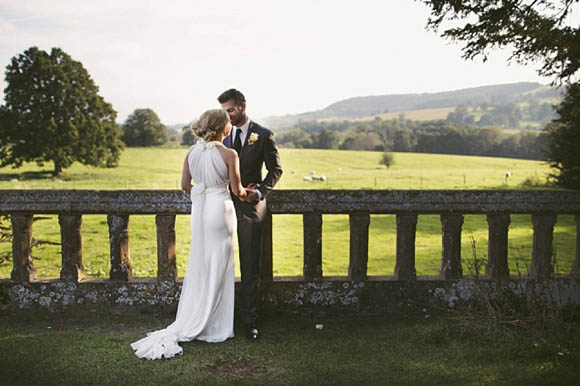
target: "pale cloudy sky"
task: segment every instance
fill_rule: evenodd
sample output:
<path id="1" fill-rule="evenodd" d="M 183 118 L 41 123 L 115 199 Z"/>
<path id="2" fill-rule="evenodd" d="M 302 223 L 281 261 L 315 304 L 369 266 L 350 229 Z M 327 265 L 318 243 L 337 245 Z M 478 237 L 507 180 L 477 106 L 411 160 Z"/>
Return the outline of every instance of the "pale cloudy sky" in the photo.
<path id="1" fill-rule="evenodd" d="M 401 93 L 436 92 L 492 84 L 526 81 L 538 81 L 547 85 L 551 79 L 537 77 L 534 66 L 507 65 L 508 52 L 495 52 L 487 63 L 461 60 L 460 46 L 445 41 L 436 34 L 425 30 L 429 10 L 420 3 L 412 0 L 364 0 L 350 1 L 328 0 L 222 0 L 218 1 L 176 0 L 157 1 L 135 0 L 0 0 L 0 65 L 4 69 L 12 58 L 33 45 L 48 51 L 53 47 L 60 47 L 85 66 L 100 89 L 100 93 L 118 112 L 121 122 L 136 108 L 153 108 L 165 124 L 186 123 L 206 109 L 219 107 L 215 97 L 228 88 L 234 87 L 243 91 L 248 101 L 248 111 L 254 118 L 317 110 L 339 100 L 355 96 Z M 0 89 L 7 87 L 2 75 Z"/>

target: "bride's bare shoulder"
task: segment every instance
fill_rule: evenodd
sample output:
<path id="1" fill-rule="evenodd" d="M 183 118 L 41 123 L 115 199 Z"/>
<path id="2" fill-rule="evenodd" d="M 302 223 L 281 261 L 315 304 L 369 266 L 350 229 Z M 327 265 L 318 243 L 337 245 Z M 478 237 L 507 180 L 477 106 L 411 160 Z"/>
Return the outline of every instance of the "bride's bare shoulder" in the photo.
<path id="1" fill-rule="evenodd" d="M 216 142 L 216 147 L 220 152 L 220 153 L 225 160 L 228 161 L 236 157 L 238 155 L 237 154 L 234 149 L 229 148 L 227 147 L 222 143 L 220 143 Z"/>

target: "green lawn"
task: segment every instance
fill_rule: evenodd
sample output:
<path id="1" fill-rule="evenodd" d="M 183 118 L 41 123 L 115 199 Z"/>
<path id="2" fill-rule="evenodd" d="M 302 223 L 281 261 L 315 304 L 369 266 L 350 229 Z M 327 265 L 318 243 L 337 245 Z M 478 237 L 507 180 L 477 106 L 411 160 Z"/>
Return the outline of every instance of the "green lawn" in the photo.
<path id="1" fill-rule="evenodd" d="M 148 361 L 136 358 L 128 344 L 145 336 L 146 332 L 165 327 L 175 319 L 171 314 L 152 314 L 97 312 L 55 313 L 22 311 L 0 314 L 0 378 L 3 385 L 17 386 L 26 385 L 140 385 L 368 385 L 421 386 L 484 385 L 569 386 L 577 384 L 580 359 L 580 337 L 577 324 L 554 322 L 544 326 L 516 321 L 512 328 L 486 324 L 482 319 L 467 324 L 455 319 L 436 317 L 427 319 L 422 315 L 405 315 L 393 313 L 381 316 L 310 316 L 266 315 L 261 318 L 263 335 L 260 341 L 252 344 L 242 337 L 242 328 L 235 326 L 236 337 L 223 343 L 211 344 L 196 341 L 181 344 L 185 353 L 170 360 Z M 316 329 L 315 324 L 323 324 L 323 329 Z"/>
<path id="2" fill-rule="evenodd" d="M 495 158 L 405 153 L 395 153 L 395 166 L 388 169 L 378 164 L 381 152 L 321 150 L 281 149 L 282 164 L 285 172 L 277 188 L 282 189 L 519 189 L 526 178 L 536 177 L 543 181 L 549 170 L 546 164 L 535 161 Z M 42 168 L 29 163 L 18 170 L 7 168 L 0 169 L 0 189 L 178 189 L 181 165 L 188 149 L 128 148 L 123 154 L 119 167 L 114 169 L 100 169 L 74 164 L 61 179 L 50 178 L 50 164 Z M 303 241 L 302 236 L 302 217 L 295 215 L 278 215 L 273 218 L 274 258 L 274 275 L 300 275 L 302 271 Z M 369 250 L 369 275 L 393 275 L 396 243 L 395 217 L 391 215 L 372 215 L 371 219 Z M 349 234 L 347 215 L 323 215 L 323 269 L 325 275 L 346 275 L 348 268 Z M 108 225 L 104 215 L 85 215 L 83 219 L 83 260 L 87 275 L 92 277 L 107 276 L 109 269 Z M 130 220 L 131 256 L 134 276 L 154 276 L 156 271 L 156 245 L 154 216 L 132 216 Z M 421 215 L 419 219 L 416 246 L 416 266 L 419 275 L 432 275 L 438 273 L 441 250 L 441 228 L 439 216 Z M 526 273 L 531 256 L 532 230 L 529 214 L 513 216 L 510 228 L 509 258 L 511 273 Z M 555 245 L 559 273 L 569 272 L 574 261 L 576 227 L 573 216 L 559 216 L 555 231 Z M 463 256 L 472 258 L 472 237 L 475 241 L 477 258 L 485 258 L 487 253 L 487 224 L 485 216 L 466 215 L 463 231 Z M 35 263 L 40 277 L 58 277 L 60 270 L 60 246 L 44 245 L 34 249 Z M 187 261 L 190 240 L 188 215 L 179 215 L 177 219 L 177 237 L 178 275 L 183 276 Z M 33 227 L 34 237 L 43 240 L 60 241 L 60 231 L 56 215 L 49 219 L 36 222 Z M 327 181 L 304 181 L 303 177 L 312 173 L 327 176 Z M 9 263 L 0 266 L 0 277 L 9 277 L 11 268 Z M 10 245 L 0 243 L 0 250 L 6 250 Z M 511 171 L 511 177 L 506 181 L 504 174 Z"/>

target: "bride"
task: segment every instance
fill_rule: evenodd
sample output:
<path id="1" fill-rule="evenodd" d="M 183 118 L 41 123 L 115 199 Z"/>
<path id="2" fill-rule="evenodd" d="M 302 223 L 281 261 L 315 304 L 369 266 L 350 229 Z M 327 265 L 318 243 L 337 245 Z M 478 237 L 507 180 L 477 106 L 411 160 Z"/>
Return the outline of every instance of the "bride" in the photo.
<path id="1" fill-rule="evenodd" d="M 234 149 L 229 149 L 222 144 L 223 138 L 229 134 L 232 127 L 228 114 L 222 110 L 216 109 L 207 111 L 192 125 L 194 133 L 201 140 L 189 150 L 184 162 L 182 176 L 182 189 L 190 193 L 192 203 L 191 218 L 191 228 L 192 236 L 189 261 L 183 284 L 175 321 L 164 329 L 148 333 L 146 337 L 130 345 L 139 358 L 154 359 L 169 358 L 184 352 L 177 342 L 191 341 L 195 339 L 210 342 L 220 342 L 233 337 L 234 301 L 234 238 L 237 226 L 235 209 L 228 188 L 228 184 L 236 196 L 243 198 L 248 194 L 241 184 L 238 156 Z M 196 184 L 191 184 L 192 178 Z"/>

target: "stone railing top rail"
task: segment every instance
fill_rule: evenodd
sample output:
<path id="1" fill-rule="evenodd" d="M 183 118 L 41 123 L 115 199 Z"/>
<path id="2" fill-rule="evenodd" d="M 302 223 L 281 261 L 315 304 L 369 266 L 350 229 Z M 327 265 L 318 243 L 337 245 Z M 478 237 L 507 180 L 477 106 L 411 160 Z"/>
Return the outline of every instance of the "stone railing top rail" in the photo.
<path id="1" fill-rule="evenodd" d="M 453 213 L 472 214 L 495 213 L 534 213 L 549 212 L 565 214 L 580 214 L 580 191 L 542 190 L 336 190 L 274 190 L 268 197 L 268 208 L 274 214 L 298 214 L 312 211 L 331 214 L 350 213 L 359 211 L 382 214 L 405 213 Z M 191 203 L 188 195 L 178 190 L 0 190 L 0 212 L 6 213 L 15 212 L 39 214 L 44 213 L 78 213 L 95 214 L 116 213 L 121 214 L 190 213 Z"/>

